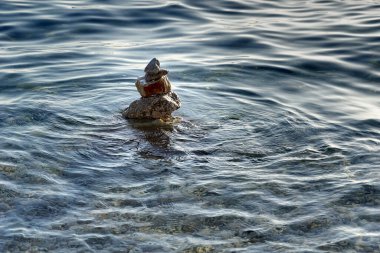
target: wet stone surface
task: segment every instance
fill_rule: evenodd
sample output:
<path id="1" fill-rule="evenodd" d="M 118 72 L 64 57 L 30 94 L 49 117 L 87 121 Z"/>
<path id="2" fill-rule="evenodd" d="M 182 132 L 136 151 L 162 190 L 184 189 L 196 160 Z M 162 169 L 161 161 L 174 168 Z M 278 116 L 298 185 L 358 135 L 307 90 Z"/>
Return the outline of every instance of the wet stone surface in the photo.
<path id="1" fill-rule="evenodd" d="M 176 93 L 172 92 L 162 95 L 158 95 L 145 98 L 141 98 L 131 103 L 129 107 L 125 109 L 122 113 L 123 117 L 130 119 L 167 119 L 171 118 L 171 113 L 180 108 L 181 103 Z"/>

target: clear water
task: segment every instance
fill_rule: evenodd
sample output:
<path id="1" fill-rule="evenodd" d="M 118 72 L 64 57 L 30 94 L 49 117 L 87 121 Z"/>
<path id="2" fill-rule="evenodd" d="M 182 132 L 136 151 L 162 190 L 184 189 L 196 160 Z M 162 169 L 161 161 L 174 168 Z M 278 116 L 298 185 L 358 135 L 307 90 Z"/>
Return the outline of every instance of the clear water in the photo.
<path id="1" fill-rule="evenodd" d="M 0 8 L 0 252 L 330 252 L 380 252 L 380 5 L 379 1 L 267 0 L 174 1 L 74 0 L 1 0 Z M 170 72 L 170 78 L 184 105 L 176 114 L 183 121 L 170 127 L 150 127 L 123 119 L 120 112 L 139 96 L 133 83 L 152 57 L 157 57 Z"/>

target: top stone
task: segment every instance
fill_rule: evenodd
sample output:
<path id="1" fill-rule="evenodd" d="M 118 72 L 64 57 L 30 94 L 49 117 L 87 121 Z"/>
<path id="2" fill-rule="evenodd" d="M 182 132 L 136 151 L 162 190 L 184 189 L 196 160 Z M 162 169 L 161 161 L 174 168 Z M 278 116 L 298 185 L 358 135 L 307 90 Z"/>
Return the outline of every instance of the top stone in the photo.
<path id="1" fill-rule="evenodd" d="M 153 58 L 144 69 L 145 75 L 145 79 L 147 82 L 159 80 L 161 77 L 168 74 L 168 71 L 164 69 L 160 69 L 160 63 L 158 59 L 154 58 Z"/>
<path id="2" fill-rule="evenodd" d="M 148 63 L 149 64 L 145 67 L 144 72 L 146 73 L 157 74 L 159 72 L 160 68 L 160 63 L 158 59 L 154 58 Z"/>

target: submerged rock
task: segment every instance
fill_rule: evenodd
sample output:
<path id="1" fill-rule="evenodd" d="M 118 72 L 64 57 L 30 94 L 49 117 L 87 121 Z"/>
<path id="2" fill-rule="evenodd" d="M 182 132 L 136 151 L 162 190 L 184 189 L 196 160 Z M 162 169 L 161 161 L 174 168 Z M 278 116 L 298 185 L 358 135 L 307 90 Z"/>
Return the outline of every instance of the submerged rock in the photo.
<path id="1" fill-rule="evenodd" d="M 170 93 L 159 95 L 153 96 L 145 98 L 143 97 L 131 103 L 130 106 L 123 111 L 122 114 L 125 118 L 134 119 L 161 119 L 165 120 L 171 118 L 171 113 L 180 108 L 181 103 L 177 94 L 173 92 L 168 92 Z"/>
<path id="2" fill-rule="evenodd" d="M 123 117 L 130 119 L 160 119 L 166 121 L 170 121 L 172 118 L 171 113 L 181 107 L 181 103 L 177 94 L 171 91 L 171 84 L 167 76 L 168 71 L 160 68 L 160 62 L 155 58 L 153 58 L 146 67 L 144 71 L 145 72 L 145 76 L 138 78 L 135 84 L 137 89 L 142 97 L 138 100 L 131 103 L 129 107 L 122 112 Z"/>

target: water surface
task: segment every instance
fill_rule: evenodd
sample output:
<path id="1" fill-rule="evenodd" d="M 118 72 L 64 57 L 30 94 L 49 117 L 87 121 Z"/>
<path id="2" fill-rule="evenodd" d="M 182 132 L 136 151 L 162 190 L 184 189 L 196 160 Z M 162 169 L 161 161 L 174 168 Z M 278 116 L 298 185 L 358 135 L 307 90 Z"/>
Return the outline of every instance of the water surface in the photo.
<path id="1" fill-rule="evenodd" d="M 380 252 L 380 88 L 380 5 L 378 1 L 303 1 L 269 0 L 233 1 L 146 1 L 2 0 L 0 7 L 0 252 L 358 252 Z M 121 118 L 121 111 L 139 97 L 133 83 L 152 57 L 157 57 L 170 72 L 169 77 L 182 101 L 182 108 L 174 114 L 182 119 L 181 123 L 163 128 L 146 127 Z"/>

